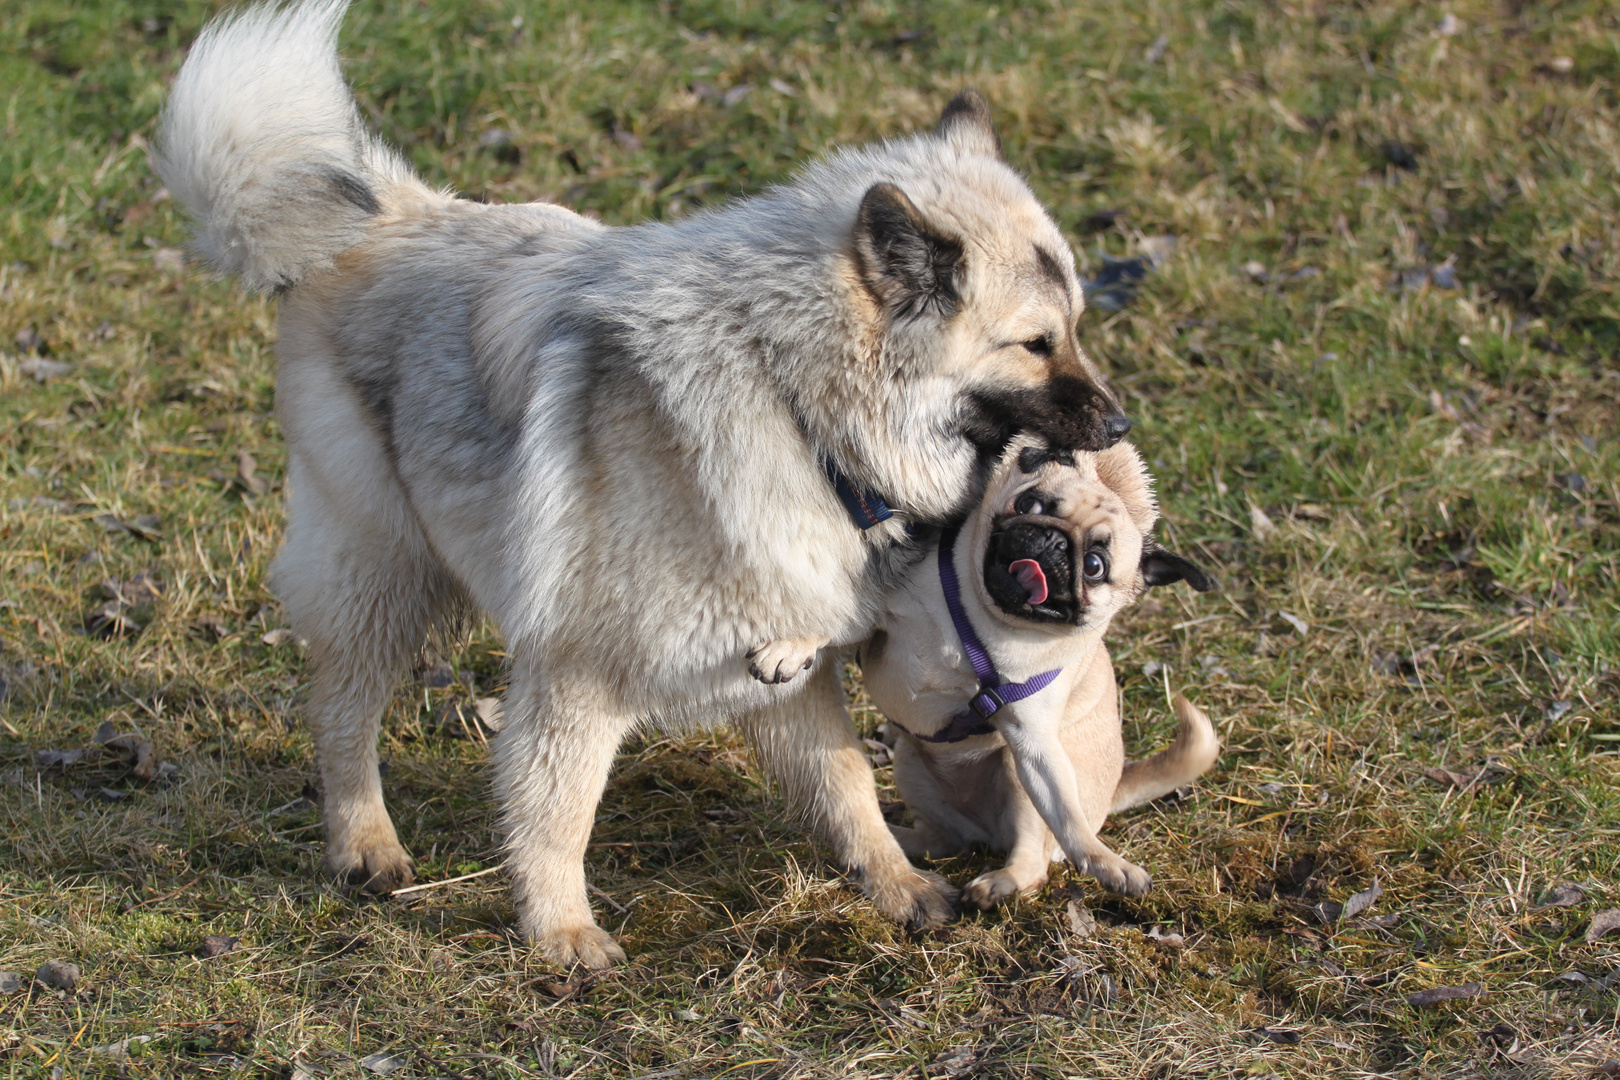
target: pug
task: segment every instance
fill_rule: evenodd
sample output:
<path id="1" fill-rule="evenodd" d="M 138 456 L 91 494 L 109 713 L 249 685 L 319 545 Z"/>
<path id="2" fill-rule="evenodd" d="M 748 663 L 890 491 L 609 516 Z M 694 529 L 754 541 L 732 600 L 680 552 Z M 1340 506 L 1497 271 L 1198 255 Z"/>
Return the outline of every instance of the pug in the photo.
<path id="1" fill-rule="evenodd" d="M 896 730 L 894 776 L 914 825 L 890 827 L 909 858 L 949 856 L 976 842 L 1009 855 L 1006 864 L 969 882 L 961 899 L 984 909 L 1045 884 L 1050 862 L 1064 858 L 1114 892 L 1139 896 L 1151 887 L 1150 873 L 1111 850 L 1096 834 L 1108 814 L 1155 799 L 1197 778 L 1214 764 L 1221 744 L 1206 714 L 1178 694 L 1173 701 L 1179 728 L 1172 745 L 1145 760 L 1125 761 L 1116 679 L 1104 638 L 1113 616 L 1151 588 L 1184 581 L 1199 592 L 1215 587 L 1211 577 L 1190 561 L 1165 549 L 1151 535 L 1158 513 L 1149 475 L 1135 447 L 1123 442 L 1100 452 L 1057 451 L 1026 435 L 1014 440 L 993 471 L 985 498 L 959 529 L 946 529 L 937 546 L 890 595 L 878 629 L 859 655 L 868 692 Z"/>

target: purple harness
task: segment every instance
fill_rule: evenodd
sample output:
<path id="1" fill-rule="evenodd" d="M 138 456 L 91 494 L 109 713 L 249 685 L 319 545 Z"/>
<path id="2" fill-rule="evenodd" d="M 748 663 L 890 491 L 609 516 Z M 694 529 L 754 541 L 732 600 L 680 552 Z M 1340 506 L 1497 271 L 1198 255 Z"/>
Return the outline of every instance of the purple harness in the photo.
<path id="1" fill-rule="evenodd" d="M 953 526 L 941 535 L 938 555 L 940 583 L 957 635 L 979 681 L 978 690 L 968 702 L 968 710 L 953 717 L 943 729 L 931 735 L 916 734 L 894 720 L 889 721 L 916 739 L 931 743 L 954 743 L 976 736 L 994 733 L 996 728 L 989 719 L 1004 706 L 1032 696 L 1053 682 L 1061 672 L 1061 668 L 1042 673 L 1022 683 L 1003 684 L 986 647 L 976 633 L 962 605 L 959 584 L 953 562 L 953 550 L 958 530 Z"/>

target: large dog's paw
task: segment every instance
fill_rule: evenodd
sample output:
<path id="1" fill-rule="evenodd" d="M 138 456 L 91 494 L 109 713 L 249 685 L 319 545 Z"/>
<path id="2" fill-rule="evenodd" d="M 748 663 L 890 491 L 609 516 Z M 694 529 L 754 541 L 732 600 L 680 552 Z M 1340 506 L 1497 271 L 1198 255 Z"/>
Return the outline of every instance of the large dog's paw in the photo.
<path id="1" fill-rule="evenodd" d="M 972 904 L 982 910 L 988 910 L 1015 896 L 1036 890 L 1044 883 L 1045 878 L 1029 883 L 1022 882 L 1010 869 L 1004 867 L 983 874 L 971 881 L 962 891 L 963 905 Z"/>
<path id="2" fill-rule="evenodd" d="M 779 684 L 788 682 L 812 666 L 821 648 L 827 644 L 827 638 L 787 638 L 758 642 L 746 655 L 751 675 L 764 684 Z"/>
<path id="3" fill-rule="evenodd" d="M 380 841 L 368 846 L 351 845 L 341 846 L 329 844 L 325 862 L 325 871 L 343 885 L 376 895 L 386 895 L 413 882 L 413 860 L 397 841 Z"/>
<path id="4" fill-rule="evenodd" d="M 1151 875 L 1144 869 L 1111 853 L 1106 857 L 1088 857 L 1080 870 L 1096 878 L 1102 886 L 1112 892 L 1130 896 L 1141 896 L 1150 891 L 1152 884 Z"/>
<path id="5" fill-rule="evenodd" d="M 957 902 L 959 891 L 945 879 L 936 874 L 908 867 L 903 872 L 878 878 L 868 875 L 863 882 L 863 890 L 885 916 L 897 922 L 919 929 L 935 927 L 954 921 L 957 916 Z"/>
<path id="6" fill-rule="evenodd" d="M 609 933 L 592 923 L 586 923 L 540 932 L 530 929 L 528 935 L 541 955 L 550 962 L 566 968 L 576 963 L 592 969 L 604 969 L 627 960 L 626 954 Z"/>

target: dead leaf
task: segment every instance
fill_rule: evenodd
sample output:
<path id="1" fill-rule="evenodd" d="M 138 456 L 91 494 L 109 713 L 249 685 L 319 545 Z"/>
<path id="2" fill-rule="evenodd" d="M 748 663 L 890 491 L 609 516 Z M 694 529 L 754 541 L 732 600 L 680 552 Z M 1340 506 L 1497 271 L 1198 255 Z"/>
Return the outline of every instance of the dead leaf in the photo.
<path id="1" fill-rule="evenodd" d="M 1408 1004 L 1417 1007 L 1425 1007 L 1449 1001 L 1467 999 L 1483 995 L 1484 991 L 1483 985 L 1475 981 L 1458 986 L 1447 986 L 1437 987 L 1407 995 L 1406 1000 Z"/>
<path id="2" fill-rule="evenodd" d="M 889 765 L 892 761 L 892 754 L 890 748 L 881 741 L 874 739 L 863 739 L 862 742 L 867 752 L 867 759 L 874 768 Z"/>
<path id="3" fill-rule="evenodd" d="M 177 274 L 183 272 L 185 265 L 185 254 L 182 249 L 169 247 L 159 247 L 152 253 L 152 261 L 155 268 L 166 273 Z"/>
<path id="4" fill-rule="evenodd" d="M 34 326 L 27 326 L 17 332 L 14 339 L 19 350 L 24 353 L 36 353 L 40 355 L 48 355 L 50 349 L 45 339 Z"/>
<path id="5" fill-rule="evenodd" d="M 1343 905 L 1335 901 L 1329 900 L 1324 900 L 1313 906 L 1310 910 L 1315 913 L 1323 925 L 1330 927 L 1339 920 L 1343 911 Z"/>
<path id="6" fill-rule="evenodd" d="M 1487 769 L 1483 767 L 1472 772 L 1460 772 L 1438 767 L 1424 767 L 1423 772 L 1425 777 L 1443 786 L 1454 787 L 1466 792 L 1477 784 L 1485 776 Z"/>
<path id="7" fill-rule="evenodd" d="M 148 781 L 157 776 L 160 770 L 160 764 L 152 743 L 133 734 L 119 735 L 112 734 L 113 724 L 109 721 L 103 723 L 93 738 L 94 742 L 111 750 L 120 751 L 129 756 L 131 773 L 138 779 Z"/>
<path id="8" fill-rule="evenodd" d="M 31 377 L 39 384 L 51 379 L 67 376 L 73 372 L 75 366 L 70 363 L 53 360 L 40 356 L 34 356 L 21 360 L 17 366 L 19 373 Z"/>
<path id="9" fill-rule="evenodd" d="M 78 985 L 81 979 L 81 972 L 77 965 L 62 961 L 48 961 L 37 969 L 35 977 L 38 982 L 50 988 L 71 991 Z"/>
<path id="10" fill-rule="evenodd" d="M 161 519 L 155 514 L 143 514 L 127 520 L 109 513 L 94 515 L 92 520 L 109 533 L 125 533 L 147 541 L 155 541 L 161 538 Z"/>
<path id="11" fill-rule="evenodd" d="M 1340 918 L 1347 919 L 1353 917 L 1370 908 L 1382 894 L 1383 890 L 1375 877 L 1369 889 L 1351 895 L 1344 904 Z"/>
<path id="12" fill-rule="evenodd" d="M 1584 939 L 1587 944 L 1594 944 L 1597 940 L 1620 926 L 1620 909 L 1609 909 L 1593 915 Z"/>
<path id="13" fill-rule="evenodd" d="M 266 632 L 261 639 L 264 644 L 274 647 L 278 647 L 290 643 L 304 644 L 290 628 L 275 628 Z"/>
<path id="14" fill-rule="evenodd" d="M 1552 888 L 1533 910 L 1541 910 L 1547 908 L 1580 904 L 1585 901 L 1584 892 L 1576 885 L 1569 883 L 1560 883 Z"/>
<path id="15" fill-rule="evenodd" d="M 1260 506 L 1251 502 L 1249 508 L 1251 533 L 1257 540 L 1264 541 L 1276 533 L 1276 527 L 1273 521 Z"/>
<path id="16" fill-rule="evenodd" d="M 202 633 L 209 641 L 217 643 L 230 636 L 231 632 L 228 626 L 220 616 L 212 614 L 206 614 L 195 618 L 191 622 L 191 626 Z"/>
<path id="17" fill-rule="evenodd" d="M 433 688 L 444 688 L 453 685 L 456 681 L 456 673 L 450 665 L 441 661 L 426 667 L 421 671 L 421 678 L 424 685 Z"/>
<path id="18" fill-rule="evenodd" d="M 294 1055 L 291 1072 L 289 1080 L 317 1080 L 321 1077 L 328 1075 L 328 1071 L 323 1067 L 302 1057 L 302 1053 Z"/>
<path id="19" fill-rule="evenodd" d="M 555 980 L 540 982 L 540 987 L 544 992 L 558 999 L 563 999 L 571 997 L 579 993 L 586 988 L 584 983 L 576 977 L 571 976 L 565 980 L 559 981 Z"/>
<path id="20" fill-rule="evenodd" d="M 127 1060 L 130 1056 L 130 1048 L 152 1042 L 157 1037 L 150 1035 L 136 1035 L 111 1043 L 89 1048 L 89 1053 L 94 1056 L 107 1056 L 119 1061 Z"/>
<path id="21" fill-rule="evenodd" d="M 1310 626 L 1304 619 L 1285 611 L 1277 612 L 1278 617 L 1287 623 L 1303 638 L 1307 636 Z"/>
<path id="22" fill-rule="evenodd" d="M 376 1074 L 386 1076 L 406 1067 L 409 1063 L 409 1058 L 403 1054 L 375 1053 L 359 1060 L 359 1065 L 366 1070 Z"/>
<path id="23" fill-rule="evenodd" d="M 200 953 L 203 957 L 212 958 L 224 955 L 234 950 L 241 939 L 237 936 L 215 935 L 209 935 L 204 938 L 200 947 Z"/>
<path id="24" fill-rule="evenodd" d="M 84 755 L 85 751 L 81 749 L 67 750 L 45 749 L 36 752 L 36 762 L 40 769 L 47 769 L 55 767 L 65 768 L 78 762 Z"/>
<path id="25" fill-rule="evenodd" d="M 104 590 L 111 586 L 115 587 L 116 591 L 110 594 L 115 598 L 123 598 L 127 603 L 138 604 L 155 600 L 164 592 L 165 586 L 151 571 L 141 571 L 127 581 L 121 584 L 115 581 L 105 581 L 102 586 Z"/>
<path id="26" fill-rule="evenodd" d="M 237 454 L 237 470 L 235 482 L 243 490 L 254 495 L 263 495 L 268 488 L 267 481 L 256 475 L 257 461 L 250 452 L 243 450 Z"/>
<path id="27" fill-rule="evenodd" d="M 500 732 L 503 718 L 503 707 L 500 699 L 495 697 L 478 698 L 475 703 L 475 710 L 477 718 L 484 727 L 491 732 Z"/>
<path id="28" fill-rule="evenodd" d="M 21 990 L 27 985 L 20 972 L 0 971 L 0 994 L 12 994 Z"/>
<path id="29" fill-rule="evenodd" d="M 1301 1033 L 1295 1030 L 1261 1027 L 1253 1030 L 1251 1034 L 1259 1038 L 1265 1039 L 1280 1045 L 1298 1045 L 1302 1039 Z"/>
<path id="30" fill-rule="evenodd" d="M 1166 932 L 1160 927 L 1156 925 L 1149 928 L 1144 935 L 1147 939 L 1165 947 L 1179 949 L 1184 947 L 1185 942 L 1182 934 L 1174 932 Z"/>
<path id="31" fill-rule="evenodd" d="M 108 601 L 87 614 L 85 621 L 86 631 L 95 636 L 105 638 L 117 638 L 134 636 L 140 633 L 145 627 L 125 614 L 125 605 L 117 601 Z"/>
<path id="32" fill-rule="evenodd" d="M 1095 918 L 1086 905 L 1077 899 L 1071 899 L 1067 905 L 1067 919 L 1070 930 L 1078 939 L 1083 940 L 1089 938 L 1096 932 L 1097 926 Z"/>
<path id="33" fill-rule="evenodd" d="M 975 1048 L 966 1045 L 953 1047 L 941 1052 L 934 1057 L 927 1075 L 951 1080 L 968 1075 L 979 1061 L 979 1056 Z"/>

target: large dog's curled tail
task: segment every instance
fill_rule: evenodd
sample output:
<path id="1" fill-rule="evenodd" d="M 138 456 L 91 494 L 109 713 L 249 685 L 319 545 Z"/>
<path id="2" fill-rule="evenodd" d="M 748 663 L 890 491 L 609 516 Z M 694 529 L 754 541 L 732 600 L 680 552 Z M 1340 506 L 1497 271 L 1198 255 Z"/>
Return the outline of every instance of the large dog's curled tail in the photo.
<path id="1" fill-rule="evenodd" d="M 366 130 L 339 66 L 335 38 L 348 0 L 296 0 L 291 5 L 264 4 L 215 20 L 198 37 L 179 73 L 163 116 L 154 169 L 197 222 L 196 246 L 207 260 L 225 273 L 239 274 L 247 287 L 262 291 L 288 288 L 360 240 L 394 186 L 417 183 L 406 165 Z"/>
<path id="2" fill-rule="evenodd" d="M 1175 694 L 1173 707 L 1178 719 L 1178 731 L 1171 745 L 1148 758 L 1127 762 L 1116 790 L 1110 812 L 1118 812 L 1161 797 L 1194 780 L 1213 766 L 1219 754 L 1220 741 L 1207 715 L 1181 695 Z"/>

